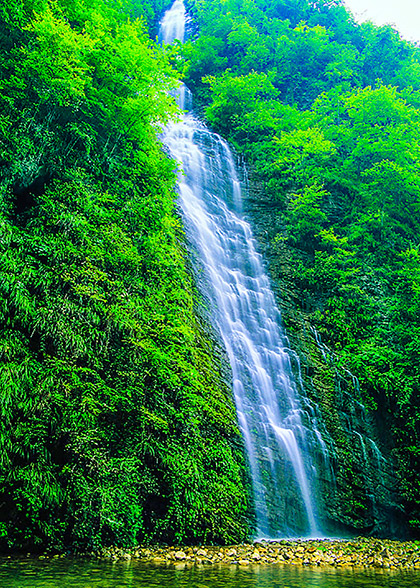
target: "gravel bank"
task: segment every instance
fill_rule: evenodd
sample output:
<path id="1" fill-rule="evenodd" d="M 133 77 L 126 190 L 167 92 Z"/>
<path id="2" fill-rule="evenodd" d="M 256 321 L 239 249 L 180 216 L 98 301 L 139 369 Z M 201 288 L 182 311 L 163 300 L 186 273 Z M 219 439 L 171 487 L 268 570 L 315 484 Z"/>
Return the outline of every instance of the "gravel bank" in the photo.
<path id="1" fill-rule="evenodd" d="M 242 566 L 276 564 L 289 565 L 351 567 L 368 567 L 392 569 L 420 569 L 420 542 L 407 542 L 361 538 L 353 540 L 296 540 L 264 541 L 233 546 L 175 547 L 141 547 L 128 551 L 117 548 L 106 548 L 95 554 L 99 559 L 126 560 L 134 559 L 139 561 L 165 565 L 181 564 L 188 565 L 204 565 L 225 564 Z"/>

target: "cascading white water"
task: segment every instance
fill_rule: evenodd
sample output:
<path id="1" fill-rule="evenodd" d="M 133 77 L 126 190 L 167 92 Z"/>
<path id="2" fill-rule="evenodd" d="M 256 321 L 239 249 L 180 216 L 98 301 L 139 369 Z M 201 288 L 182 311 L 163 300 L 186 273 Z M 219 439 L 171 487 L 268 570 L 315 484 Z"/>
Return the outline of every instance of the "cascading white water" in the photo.
<path id="1" fill-rule="evenodd" d="M 174 40 L 184 41 L 186 20 L 186 12 L 183 0 L 176 0 L 172 5 L 171 9 L 166 11 L 161 21 L 160 25 L 159 38 L 163 43 L 168 44 L 173 43 Z"/>
<path id="2" fill-rule="evenodd" d="M 254 494 L 258 536 L 270 537 L 301 534 L 317 535 L 314 477 L 309 448 L 316 445 L 320 453 L 324 452 L 322 437 L 316 427 L 315 419 L 306 414 L 302 407 L 294 380 L 286 337 L 282 331 L 280 314 L 249 224 L 242 216 L 241 187 L 230 148 L 219 136 L 211 132 L 189 112 L 178 122 L 167 127 L 163 140 L 171 154 L 181 165 L 183 173 L 179 175 L 179 201 L 188 237 L 199 258 L 203 271 L 200 281 L 203 292 L 210 302 L 213 316 L 227 352 L 232 370 L 234 394 L 239 422 L 246 446 Z M 177 38 L 182 42 L 185 28 L 185 11 L 182 0 L 176 0 L 161 22 L 161 40 L 168 44 Z M 179 102 L 183 108 L 182 93 Z"/>

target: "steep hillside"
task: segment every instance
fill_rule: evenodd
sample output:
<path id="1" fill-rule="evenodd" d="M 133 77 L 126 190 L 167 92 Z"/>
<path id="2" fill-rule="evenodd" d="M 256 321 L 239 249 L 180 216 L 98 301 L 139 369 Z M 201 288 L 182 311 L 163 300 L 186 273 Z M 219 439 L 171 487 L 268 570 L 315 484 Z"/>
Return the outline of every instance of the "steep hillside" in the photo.
<path id="1" fill-rule="evenodd" d="M 420 528 L 420 460 L 419 286 L 420 266 L 419 237 L 420 74 L 419 49 L 404 40 L 390 27 L 377 27 L 369 23 L 357 25 L 340 1 L 297 2 L 254 0 L 191 0 L 189 6 L 198 28 L 183 49 L 185 79 L 198 97 L 212 126 L 230 141 L 249 164 L 251 179 L 250 211 L 274 278 L 279 287 L 286 325 L 301 357 L 307 390 L 321 407 L 330 437 L 340 502 L 327 497 L 331 519 L 357 532 L 396 533 L 392 520 L 399 517 L 415 532 Z M 355 415 L 361 402 L 368 412 Z M 396 467 L 396 484 L 389 479 Z M 354 422 L 348 424 L 349 409 Z"/>
<path id="2" fill-rule="evenodd" d="M 340 1 L 190 0 L 190 41 L 164 51 L 153 40 L 166 0 L 77 1 L 17 0 L 0 2 L 0 427 L 0 549 L 89 549 L 112 544 L 130 547 L 140 542 L 239 542 L 249 537 L 249 492 L 244 455 L 232 399 L 224 354 L 208 321 L 206 308 L 197 291 L 176 206 L 175 165 L 163 151 L 159 138 L 162 127 L 178 112 L 169 92 L 182 74 L 211 125 L 228 139 L 248 164 L 250 180 L 249 212 L 276 285 L 291 341 L 301 358 L 304 386 L 313 403 L 318 404 L 326 431 L 331 470 L 320 468 L 327 512 L 326 530 L 391 535 L 420 530 L 420 369 L 420 248 L 419 237 L 420 75 L 419 48 L 402 40 L 393 28 L 357 25 Z"/>
<path id="3" fill-rule="evenodd" d="M 163 153 L 157 134 L 177 109 L 167 92 L 174 84 L 175 75 L 160 48 L 150 41 L 147 24 L 154 35 L 163 2 L 17 1 L 0 3 L 1 72 L 0 137 L 0 548 L 94 548 L 105 544 L 134 545 L 139 541 L 240 541 L 247 531 L 242 449 L 232 400 L 221 365 L 221 354 L 208 325 L 189 270 L 182 231 L 174 205 L 175 165 Z"/>

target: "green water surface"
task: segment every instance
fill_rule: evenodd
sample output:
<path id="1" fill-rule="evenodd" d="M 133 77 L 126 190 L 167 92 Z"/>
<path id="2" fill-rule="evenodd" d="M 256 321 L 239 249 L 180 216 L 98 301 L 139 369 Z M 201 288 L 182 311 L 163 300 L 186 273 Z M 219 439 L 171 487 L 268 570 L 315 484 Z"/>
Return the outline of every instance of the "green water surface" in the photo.
<path id="1" fill-rule="evenodd" d="M 370 570 L 323 568 L 310 568 L 275 565 L 242 567 L 234 565 L 199 567 L 187 567 L 181 564 L 169 567 L 147 565 L 135 562 L 113 563 L 70 559 L 50 560 L 24 559 L 4 559 L 0 560 L 0 588 L 185 588 L 357 588 L 413 588 L 420 587 L 420 572 L 389 572 Z"/>

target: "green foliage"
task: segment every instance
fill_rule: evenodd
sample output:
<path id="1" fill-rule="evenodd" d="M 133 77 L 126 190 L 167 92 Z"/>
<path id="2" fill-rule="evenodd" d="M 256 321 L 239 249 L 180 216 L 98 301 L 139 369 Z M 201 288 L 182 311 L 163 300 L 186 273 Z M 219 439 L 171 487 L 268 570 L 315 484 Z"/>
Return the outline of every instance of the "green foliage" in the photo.
<path id="1" fill-rule="evenodd" d="M 108 2 L 25 0 L 0 3 L 0 95 L 0 547 L 90 548 L 112 543 L 130 546 L 139 541 L 194 542 L 231 542 L 246 539 L 247 495 L 243 478 L 243 456 L 230 393 L 223 379 L 215 345 L 200 317 L 198 296 L 188 270 L 181 229 L 174 205 L 174 164 L 163 155 L 156 135 L 177 110 L 168 92 L 175 84 L 174 64 L 204 106 L 209 122 L 243 153 L 271 201 L 272 226 L 281 227 L 273 243 L 273 257 L 287 247 L 293 280 L 302 308 L 335 354 L 337 364 L 351 370 L 361 381 L 361 397 L 370 409 L 380 406 L 389 416 L 407 518 L 416 529 L 420 521 L 419 452 L 420 357 L 419 150 L 420 76 L 419 49 L 401 39 L 393 28 L 357 24 L 341 2 L 266 0 L 189 0 L 189 8 L 201 33 L 181 47 L 163 52 L 150 39 L 167 0 L 115 0 Z M 349 517 L 365 508 L 353 498 L 348 505 Z M 350 455 L 345 467 L 348 484 L 352 483 Z"/>
<path id="2" fill-rule="evenodd" d="M 185 54 L 188 59 L 186 70 L 187 83 L 204 99 L 209 99 L 200 82 L 201 76 L 222 74 L 227 67 L 235 75 L 246 75 L 254 71 L 260 73 L 274 72 L 272 83 L 281 91 L 282 101 L 308 108 L 319 94 L 338 87 L 346 90 L 360 86 L 372 85 L 379 79 L 386 83 L 394 83 L 402 71 L 409 73 L 410 79 L 409 85 L 419 89 L 418 64 L 418 50 L 411 44 L 402 40 L 397 32 L 388 26 L 376 27 L 369 22 L 357 27 L 352 16 L 341 3 L 300 1 L 292 3 L 281 0 L 242 0 L 221 2 L 217 0 L 189 0 L 190 9 L 200 29 L 200 35 L 196 43 L 188 43 Z"/>
<path id="3" fill-rule="evenodd" d="M 270 76 L 263 74 L 252 72 L 245 76 L 234 77 L 228 72 L 220 77 L 209 77 L 204 80 L 210 84 L 212 95 L 212 103 L 206 113 L 209 120 L 216 128 L 226 135 L 239 126 L 246 114 L 258 109 L 258 105 L 277 94 L 270 80 Z"/>
<path id="4" fill-rule="evenodd" d="M 185 46 L 185 79 L 206 106 L 207 118 L 214 128 L 232 141 L 236 149 L 247 158 L 253 178 L 262 185 L 266 198 L 265 222 L 269 229 L 279 227 L 269 248 L 273 268 L 282 268 L 286 262 L 302 311 L 321 334 L 324 342 L 332 349 L 337 365 L 353 372 L 361 382 L 360 398 L 372 411 L 379 407 L 391 422 L 400 483 L 408 520 L 418 529 L 420 496 L 418 448 L 420 444 L 419 301 L 419 218 L 420 72 L 418 47 L 401 39 L 396 30 L 367 23 L 358 26 L 341 2 L 266 0 L 190 0 L 190 8 L 200 28 L 200 36 Z"/>
<path id="5" fill-rule="evenodd" d="M 327 218 L 324 212 L 320 209 L 321 200 L 327 196 L 327 193 L 316 185 L 306 186 L 301 194 L 293 194 L 290 209 L 289 219 L 291 230 L 290 239 L 296 243 L 301 243 L 303 247 L 313 247 L 313 241 L 319 234 Z"/>
<path id="6" fill-rule="evenodd" d="M 90 549 L 113 543 L 130 547 L 140 541 L 195 542 L 234 542 L 246 538 L 247 497 L 243 479 L 244 463 L 232 398 L 221 374 L 214 343 L 199 315 L 199 299 L 187 266 L 183 234 L 174 205 L 175 165 L 163 154 L 157 134 L 177 109 L 167 91 L 177 83 L 167 57 L 148 37 L 144 19 L 153 25 L 162 3 L 76 2 L 29 2 L 1 4 L 2 32 L 8 39 L 1 62 L 0 143 L 0 548 Z M 126 18 L 130 12 L 142 20 Z"/>

